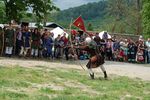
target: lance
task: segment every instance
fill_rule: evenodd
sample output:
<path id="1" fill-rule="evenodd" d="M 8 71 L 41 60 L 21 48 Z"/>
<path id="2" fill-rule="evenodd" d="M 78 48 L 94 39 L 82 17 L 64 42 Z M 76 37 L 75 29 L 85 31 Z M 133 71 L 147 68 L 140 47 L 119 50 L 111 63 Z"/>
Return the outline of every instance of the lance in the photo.
<path id="1" fill-rule="evenodd" d="M 73 51 L 73 52 L 75 56 L 75 51 L 73 47 L 72 41 L 72 37 L 71 36 L 72 36 L 71 32 L 72 20 L 74 18 L 71 18 L 70 26 L 70 40 L 69 38 L 71 45 L 71 47 Z M 79 63 L 80 67 L 84 70 L 85 70 L 83 66 L 82 66 L 80 62 Z"/>

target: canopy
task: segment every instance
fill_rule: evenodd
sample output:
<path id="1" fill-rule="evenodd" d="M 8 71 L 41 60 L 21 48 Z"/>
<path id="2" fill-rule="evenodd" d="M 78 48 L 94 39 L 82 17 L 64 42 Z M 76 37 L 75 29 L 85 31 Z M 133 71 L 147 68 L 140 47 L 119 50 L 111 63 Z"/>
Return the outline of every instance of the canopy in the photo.
<path id="1" fill-rule="evenodd" d="M 111 39 L 111 35 L 109 34 L 107 33 L 109 32 L 103 31 L 99 33 L 99 35 L 101 39 Z"/>
<path id="2" fill-rule="evenodd" d="M 2 24 L 0 24 L 0 27 L 3 28 L 4 28 L 4 25 Z"/>
<path id="3" fill-rule="evenodd" d="M 66 33 L 66 37 L 68 37 L 68 33 L 67 33 L 62 29 L 59 27 L 57 27 L 55 28 L 49 32 L 52 32 L 54 34 L 54 38 L 57 38 L 58 34 L 59 35 L 63 36 L 64 34 L 65 33 Z"/>
<path id="4" fill-rule="evenodd" d="M 52 28 L 56 28 L 58 27 L 62 29 L 63 29 L 63 27 L 55 23 L 51 22 L 52 23 L 46 23 L 48 24 L 44 27 Z"/>

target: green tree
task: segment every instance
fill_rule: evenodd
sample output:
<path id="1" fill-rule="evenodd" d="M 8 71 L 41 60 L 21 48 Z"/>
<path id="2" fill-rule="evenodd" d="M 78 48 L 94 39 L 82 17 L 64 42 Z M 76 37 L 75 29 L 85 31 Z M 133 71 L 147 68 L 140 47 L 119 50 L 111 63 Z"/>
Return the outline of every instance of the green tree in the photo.
<path id="1" fill-rule="evenodd" d="M 7 21 L 10 22 L 12 20 L 16 20 L 14 21 L 19 22 L 22 16 L 22 13 L 20 12 L 27 10 L 27 6 L 25 1 L 23 0 L 3 0 L 5 7 L 5 12 Z"/>
<path id="2" fill-rule="evenodd" d="M 143 33 L 145 34 L 142 34 L 146 37 L 150 37 L 150 10 L 149 12 L 150 8 L 150 1 L 148 0 L 143 0 L 143 6 L 142 15 L 143 29 Z"/>
<path id="3" fill-rule="evenodd" d="M 121 31 L 120 29 L 120 33 L 123 29 L 121 28 L 122 26 L 121 20 L 124 19 L 125 15 L 127 8 L 126 10 L 127 6 L 126 0 L 108 0 L 108 8 L 107 6 L 108 15 L 115 17 L 114 18 L 113 27 L 112 25 L 112 30 L 110 31 L 114 32 L 118 31 L 115 29 L 118 27 L 120 27 Z"/>
<path id="4" fill-rule="evenodd" d="M 127 33 L 128 32 L 133 33 L 138 35 L 141 34 L 142 30 L 141 21 L 141 13 L 140 13 L 142 8 L 141 5 L 142 5 L 142 1 L 140 0 L 108 0 L 108 9 L 109 15 L 113 16 L 115 19 L 116 20 L 112 23 L 114 23 L 112 27 L 112 32 L 117 31 L 119 31 L 116 29 L 120 29 L 119 32 L 124 32 L 125 29 Z"/>
<path id="5" fill-rule="evenodd" d="M 57 11 L 60 9 L 58 8 L 53 4 L 52 0 L 29 0 L 27 3 L 29 7 L 30 7 L 34 10 L 32 10 L 33 12 L 36 16 L 38 23 L 37 24 L 40 22 L 44 22 L 42 23 L 46 24 L 48 18 L 47 18 L 49 14 L 53 11 Z"/>
<path id="6" fill-rule="evenodd" d="M 136 33 L 134 34 L 138 35 L 142 33 L 142 17 L 140 16 L 142 16 L 141 12 L 142 8 L 142 0 L 137 0 L 133 1 L 130 1 L 130 3 L 127 8 L 126 17 L 126 21 L 125 19 L 126 26 L 130 26 L 128 28 L 133 32 L 131 33 Z"/>
<path id="7" fill-rule="evenodd" d="M 89 31 L 93 31 L 93 27 L 91 23 L 88 23 L 87 31 L 88 30 Z"/>
<path id="8" fill-rule="evenodd" d="M 36 15 L 34 16 L 37 16 L 38 21 L 42 21 L 47 14 L 54 10 L 58 10 L 58 9 L 52 2 L 52 0 L 0 0 L 4 2 L 5 7 L 5 11 L 7 19 L 10 23 L 11 20 L 15 20 L 16 22 L 20 22 L 21 18 L 23 18 L 23 14 L 25 14 L 21 12 L 27 11 L 30 8 L 32 8 L 32 13 Z"/>
<path id="9" fill-rule="evenodd" d="M 0 1 L 0 23 L 4 23 L 5 21 L 5 16 L 6 18 L 5 12 L 5 8 L 4 3 Z"/>

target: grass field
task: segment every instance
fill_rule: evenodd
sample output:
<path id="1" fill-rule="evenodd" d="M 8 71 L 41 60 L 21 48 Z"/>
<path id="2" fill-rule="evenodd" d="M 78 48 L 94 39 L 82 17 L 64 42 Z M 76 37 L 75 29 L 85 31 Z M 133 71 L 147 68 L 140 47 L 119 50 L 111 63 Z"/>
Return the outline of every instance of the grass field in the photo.
<path id="1" fill-rule="evenodd" d="M 2 66 L 0 68 L 0 100 L 150 100 L 150 82 L 147 81 L 143 81 L 139 79 L 130 79 L 127 77 L 121 77 L 113 75 L 109 75 L 110 78 L 108 80 L 104 80 L 102 74 L 98 75 L 98 73 L 96 74 L 97 76 L 95 80 L 91 80 L 85 71 L 74 69 L 65 69 L 49 68 L 42 66 L 36 66 L 33 68 L 29 68 L 17 66 L 6 67 Z M 102 78 L 98 78 L 98 76 L 100 77 Z"/>

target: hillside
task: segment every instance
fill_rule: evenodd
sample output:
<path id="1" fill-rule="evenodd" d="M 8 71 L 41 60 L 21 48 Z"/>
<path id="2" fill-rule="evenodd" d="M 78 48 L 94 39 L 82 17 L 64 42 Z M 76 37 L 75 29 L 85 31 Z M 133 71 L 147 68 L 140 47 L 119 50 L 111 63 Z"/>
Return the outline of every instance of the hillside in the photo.
<path id="1" fill-rule="evenodd" d="M 91 23 L 93 27 L 94 30 L 99 29 L 100 29 L 101 25 L 102 27 L 104 23 L 108 21 L 106 20 L 105 16 L 107 15 L 107 2 L 103 1 L 99 1 L 101 2 L 89 3 L 88 4 L 73 8 L 72 8 L 58 12 L 57 14 L 53 15 L 53 19 L 60 24 L 66 27 L 66 28 L 68 27 L 71 20 L 71 19 L 75 20 L 77 17 L 81 15 L 85 22 L 85 23 L 87 27 L 88 23 Z"/>
<path id="2" fill-rule="evenodd" d="M 123 33 L 140 35 L 142 31 L 141 17 L 140 10 L 138 10 L 136 6 L 137 5 L 135 2 L 126 0 L 119 1 L 109 0 L 108 1 L 104 0 L 102 1 L 97 2 L 93 3 L 90 3 L 77 7 L 72 8 L 58 12 L 49 17 L 53 19 L 53 20 L 66 28 L 69 28 L 69 25 L 71 21 L 72 18 L 73 20 L 73 21 L 79 16 L 81 15 L 85 23 L 87 30 L 92 31 L 103 31 L 105 30 L 114 33 Z M 92 28 L 88 28 L 89 24 L 93 27 Z"/>

